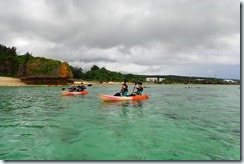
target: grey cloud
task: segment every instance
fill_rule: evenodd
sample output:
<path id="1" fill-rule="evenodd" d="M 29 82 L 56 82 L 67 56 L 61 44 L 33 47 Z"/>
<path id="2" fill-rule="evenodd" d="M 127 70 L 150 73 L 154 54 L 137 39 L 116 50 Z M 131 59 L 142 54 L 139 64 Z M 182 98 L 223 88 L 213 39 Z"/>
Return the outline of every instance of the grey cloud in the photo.
<path id="1" fill-rule="evenodd" d="M 142 1 L 136 4 L 137 1 L 118 1 L 122 3 L 117 4 L 107 0 L 103 1 L 65 1 L 50 0 L 44 1 L 45 9 L 40 9 L 39 14 L 43 14 L 47 18 L 39 20 L 29 14 L 29 18 L 23 18 L 19 15 L 15 15 L 17 19 L 5 17 L 5 24 L 10 24 L 11 27 L 15 27 L 15 31 L 21 30 L 36 34 L 40 37 L 45 38 L 54 42 L 61 42 L 69 46 L 79 47 L 81 45 L 92 47 L 108 48 L 120 45 L 124 45 L 130 47 L 137 45 L 142 45 L 148 42 L 157 40 L 168 45 L 173 50 L 182 48 L 195 46 L 201 44 L 214 46 L 216 37 L 237 32 L 239 27 L 237 21 L 232 21 L 237 19 L 239 12 L 235 10 L 234 4 L 227 0 L 226 3 L 209 0 L 202 2 L 173 0 L 172 2 L 166 1 Z M 129 10 L 117 10 L 121 7 L 118 5 L 124 5 L 125 9 L 127 6 Z M 26 10 L 18 10 L 21 12 L 28 12 L 27 8 Z M 51 14 L 46 16 L 44 12 L 48 12 Z M 131 3 L 135 5 L 130 8 Z"/>
<path id="2" fill-rule="evenodd" d="M 221 64 L 228 65 L 239 64 L 240 43 L 240 3 L 232 0 L 206 0 L 202 1 L 194 0 L 122 0 L 115 1 L 111 0 L 40 0 L 36 1 L 28 0 L 7 0 L 9 1 L 0 0 L 0 18 L 1 22 L 0 29 L 0 42 L 10 46 L 17 46 L 19 51 L 31 51 L 35 55 L 48 57 L 62 60 L 70 62 L 91 63 L 91 62 L 110 63 L 112 69 L 112 63 L 125 64 L 131 64 L 135 67 L 162 73 L 167 69 L 163 69 L 169 64 L 183 67 L 190 64 L 196 66 L 196 64 L 205 66 L 209 64 Z"/>

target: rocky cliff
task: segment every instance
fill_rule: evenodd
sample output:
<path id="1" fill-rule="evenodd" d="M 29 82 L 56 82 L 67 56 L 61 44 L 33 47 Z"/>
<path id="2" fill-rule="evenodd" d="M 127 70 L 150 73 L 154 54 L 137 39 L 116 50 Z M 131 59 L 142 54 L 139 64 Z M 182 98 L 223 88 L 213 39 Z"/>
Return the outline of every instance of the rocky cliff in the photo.
<path id="1" fill-rule="evenodd" d="M 23 81 L 30 84 L 67 84 L 67 82 L 71 82 L 67 79 L 74 77 L 68 64 L 68 63 L 55 60 L 48 59 L 41 57 L 30 57 L 27 62 L 20 64 L 18 73 L 18 77 Z"/>

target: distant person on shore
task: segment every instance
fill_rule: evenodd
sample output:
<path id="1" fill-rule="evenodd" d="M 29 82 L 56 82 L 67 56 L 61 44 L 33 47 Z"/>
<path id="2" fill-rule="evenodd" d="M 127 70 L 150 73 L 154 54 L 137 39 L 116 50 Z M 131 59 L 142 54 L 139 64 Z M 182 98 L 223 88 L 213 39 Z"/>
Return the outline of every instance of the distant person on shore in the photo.
<path id="1" fill-rule="evenodd" d="M 137 95 L 142 95 L 143 94 L 143 90 L 142 83 L 140 82 L 137 83 L 137 89 L 136 87 L 137 91 L 135 92 L 136 94 Z"/>
<path id="2" fill-rule="evenodd" d="M 84 84 L 83 83 L 82 81 L 81 84 L 81 85 L 77 87 L 77 91 L 79 92 L 83 92 L 82 91 L 86 90 L 86 88 Z"/>
<path id="3" fill-rule="evenodd" d="M 123 82 L 122 87 L 120 92 L 115 94 L 114 96 L 127 96 L 128 92 L 128 87 L 126 83 L 124 83 Z"/>

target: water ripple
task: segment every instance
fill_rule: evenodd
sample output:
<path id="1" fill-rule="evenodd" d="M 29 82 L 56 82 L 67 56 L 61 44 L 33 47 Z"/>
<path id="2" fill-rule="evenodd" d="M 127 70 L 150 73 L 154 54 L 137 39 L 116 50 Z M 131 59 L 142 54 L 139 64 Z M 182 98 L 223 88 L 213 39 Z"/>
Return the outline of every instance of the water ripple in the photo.
<path id="1" fill-rule="evenodd" d="M 89 88 L 89 94 L 85 96 L 63 97 L 60 92 L 61 87 L 0 87 L 0 158 L 4 160 L 240 160 L 240 91 L 235 88 L 237 86 L 202 86 L 201 90 L 194 87 L 185 89 L 186 85 L 152 85 L 144 91 L 150 94 L 150 99 L 143 101 L 131 101 L 108 103 L 102 102 L 99 98 L 99 93 L 110 94 L 118 90 L 117 86 L 104 87 L 96 86 Z"/>

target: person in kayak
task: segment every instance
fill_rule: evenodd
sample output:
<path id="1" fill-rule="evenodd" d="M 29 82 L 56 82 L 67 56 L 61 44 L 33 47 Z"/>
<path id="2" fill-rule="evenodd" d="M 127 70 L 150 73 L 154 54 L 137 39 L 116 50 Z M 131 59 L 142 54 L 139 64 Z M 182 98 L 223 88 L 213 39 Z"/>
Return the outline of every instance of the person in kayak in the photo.
<path id="1" fill-rule="evenodd" d="M 76 91 L 77 87 L 73 84 L 71 88 L 69 88 L 69 92 L 73 92 Z"/>
<path id="2" fill-rule="evenodd" d="M 122 84 L 121 92 L 122 96 L 127 96 L 128 92 L 128 87 L 126 83 Z"/>
<path id="3" fill-rule="evenodd" d="M 126 83 L 123 83 L 122 86 L 121 91 L 115 94 L 114 96 L 127 96 L 128 92 L 128 87 Z"/>
<path id="4" fill-rule="evenodd" d="M 142 84 L 143 83 L 139 82 L 137 83 L 138 87 L 136 89 L 138 90 L 134 93 L 136 93 L 136 95 L 142 95 L 143 93 L 143 89 Z"/>
<path id="5" fill-rule="evenodd" d="M 86 90 L 86 88 L 84 84 L 83 83 L 82 81 L 81 84 L 81 85 L 77 87 L 77 91 L 79 92 L 83 92 L 82 91 Z"/>

